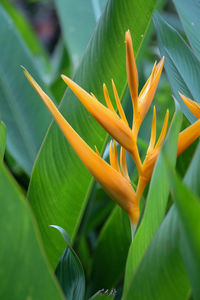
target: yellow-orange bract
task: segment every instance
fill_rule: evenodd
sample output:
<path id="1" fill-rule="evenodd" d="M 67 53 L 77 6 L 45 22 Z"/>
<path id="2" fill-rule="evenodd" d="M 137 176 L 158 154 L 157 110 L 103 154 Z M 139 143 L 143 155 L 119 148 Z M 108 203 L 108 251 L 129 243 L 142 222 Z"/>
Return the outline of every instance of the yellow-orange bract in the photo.
<path id="1" fill-rule="evenodd" d="M 179 94 L 184 102 L 188 107 L 191 111 L 196 117 L 198 120 L 200 117 L 200 104 L 199 104 L 196 102 L 187 97 L 180 93 Z"/>
<path id="2" fill-rule="evenodd" d="M 73 129 L 60 113 L 54 104 L 51 100 L 43 91 L 40 87 L 26 70 L 23 70 L 26 76 L 32 85 L 40 96 L 51 113 L 61 129 L 67 139 L 81 160 L 94 177 L 102 186 L 111 197 L 126 211 L 129 216 L 132 223 L 136 224 L 139 218 L 139 208 L 136 204 L 136 194 L 131 184 L 129 179 L 127 178 L 126 161 L 124 150 L 121 151 L 121 171 L 118 165 L 117 167 L 118 160 L 116 150 L 116 144 L 112 149 L 112 143 L 110 150 L 111 166 L 100 157 L 99 153 L 94 152 Z"/>
<path id="3" fill-rule="evenodd" d="M 155 106 L 153 112 L 152 131 L 149 145 L 144 162 L 141 161 L 137 144 L 137 136 L 144 118 L 148 111 L 153 99 L 161 74 L 164 61 L 164 57 L 157 65 L 155 62 L 151 75 L 138 96 L 138 89 L 139 83 L 138 76 L 130 32 L 128 30 L 125 37 L 126 41 L 126 60 L 127 76 L 133 107 L 133 123 L 131 128 L 130 128 L 120 101 L 114 81 L 112 81 L 112 86 L 115 100 L 119 116 L 112 105 L 106 85 L 103 83 L 103 89 L 105 100 L 107 107 L 102 104 L 94 95 L 87 92 L 66 76 L 62 75 L 63 80 L 65 81 L 86 108 L 101 125 L 114 139 L 114 144 L 111 140 L 109 153 L 110 155 L 110 165 L 101 158 L 97 149 L 96 152 L 91 149 L 73 129 L 60 113 L 52 101 L 42 90 L 28 72 L 24 70 L 25 75 L 42 99 L 48 108 L 69 142 L 81 160 L 93 176 L 102 186 L 107 192 L 128 214 L 132 224 L 136 226 L 140 216 L 139 203 L 144 190 L 147 184 L 151 178 L 156 161 L 166 135 L 169 115 L 169 111 L 167 110 L 160 135 L 156 144 L 156 111 Z M 179 134 L 178 145 L 178 154 L 182 153 L 200 134 L 200 120 Z M 126 150 L 130 153 L 136 165 L 138 171 L 139 179 L 136 192 L 133 188 L 128 173 L 126 162 Z M 117 148 L 115 140 L 121 145 L 120 158 L 120 164 L 117 155 Z"/>
<path id="4" fill-rule="evenodd" d="M 178 147 L 177 154 L 178 156 L 184 152 L 199 136 L 200 128 L 200 104 L 194 101 L 180 93 L 179 93 L 181 97 L 184 102 L 195 116 L 198 120 L 180 133 L 179 136 L 178 143 Z"/>

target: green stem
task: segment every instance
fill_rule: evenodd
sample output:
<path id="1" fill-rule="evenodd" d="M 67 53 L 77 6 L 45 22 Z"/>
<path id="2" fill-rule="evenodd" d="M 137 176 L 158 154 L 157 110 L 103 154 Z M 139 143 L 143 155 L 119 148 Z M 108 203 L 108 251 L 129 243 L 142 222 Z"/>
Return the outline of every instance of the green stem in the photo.
<path id="1" fill-rule="evenodd" d="M 132 242 L 133 242 L 135 234 L 136 229 L 136 225 L 131 223 L 130 222 L 131 228 L 131 238 Z"/>

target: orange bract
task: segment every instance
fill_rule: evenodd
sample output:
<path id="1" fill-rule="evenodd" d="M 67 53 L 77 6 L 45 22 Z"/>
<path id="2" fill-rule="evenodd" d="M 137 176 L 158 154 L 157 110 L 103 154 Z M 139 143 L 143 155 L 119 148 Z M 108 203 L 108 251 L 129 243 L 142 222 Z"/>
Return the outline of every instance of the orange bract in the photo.
<path id="1" fill-rule="evenodd" d="M 106 85 L 103 83 L 103 89 L 105 100 L 107 107 L 102 104 L 94 95 L 87 92 L 65 75 L 61 75 L 63 79 L 68 85 L 85 107 L 100 124 L 114 139 L 114 144 L 111 140 L 109 153 L 110 159 L 110 165 L 102 159 L 96 147 L 94 152 L 73 129 L 60 113 L 49 97 L 44 93 L 40 87 L 26 70 L 23 71 L 30 82 L 42 99 L 48 108 L 74 150 L 87 168 L 94 177 L 114 200 L 126 211 L 130 218 L 132 224 L 137 225 L 140 215 L 139 205 L 141 197 L 146 186 L 151 178 L 155 164 L 166 135 L 169 116 L 169 111 L 167 110 L 161 133 L 156 144 L 156 110 L 154 106 L 153 115 L 152 128 L 150 141 L 146 156 L 143 162 L 141 161 L 137 145 L 137 138 L 140 127 L 148 111 L 153 99 L 162 72 L 164 61 L 163 57 L 158 64 L 155 63 L 151 74 L 138 97 L 138 88 L 139 82 L 137 69 L 133 49 L 131 36 L 128 30 L 125 37 L 126 41 L 126 60 L 127 76 L 133 107 L 133 123 L 131 128 L 130 128 L 120 101 L 114 81 L 112 81 L 113 92 L 119 115 L 116 112 L 111 101 Z M 200 120 L 199 120 L 179 134 L 178 145 L 178 155 L 182 153 L 200 134 Z M 128 173 L 126 161 L 126 150 L 130 153 L 136 165 L 138 172 L 139 178 L 136 193 L 133 188 Z M 195 111 L 194 114 L 198 111 L 198 107 L 189 100 L 184 100 L 189 107 Z M 116 141 L 121 145 L 120 156 L 120 164 L 118 158 Z"/>
<path id="2" fill-rule="evenodd" d="M 179 94 L 184 102 L 188 107 L 190 110 L 196 117 L 198 120 L 200 117 L 200 104 L 194 101 L 180 93 Z"/>

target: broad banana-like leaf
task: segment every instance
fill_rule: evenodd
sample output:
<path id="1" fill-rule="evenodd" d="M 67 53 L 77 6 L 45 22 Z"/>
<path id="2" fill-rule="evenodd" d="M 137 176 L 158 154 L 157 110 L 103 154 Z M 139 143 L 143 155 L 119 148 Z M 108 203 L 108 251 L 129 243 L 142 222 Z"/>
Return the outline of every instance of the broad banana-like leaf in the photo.
<path id="1" fill-rule="evenodd" d="M 23 65 L 28 68 L 45 90 L 48 92 L 47 88 L 41 80 L 38 72 L 35 66 L 35 63 L 30 51 L 17 30 L 14 23 L 0 4 L 0 38 L 1 42 L 0 53 L 0 108 L 2 120 L 5 124 L 7 129 L 7 148 L 10 153 L 23 169 L 30 175 L 35 158 L 51 119 L 49 113 L 40 101 L 39 97 L 35 94 L 31 86 L 27 85 L 27 81 L 19 65 Z"/>
<path id="2" fill-rule="evenodd" d="M 1 120 L 0 123 L 0 160 L 3 160 L 4 155 L 5 151 L 6 143 L 6 129 L 5 125 Z"/>
<path id="3" fill-rule="evenodd" d="M 173 93 L 175 97 L 179 102 L 182 110 L 190 122 L 196 121 L 196 118 L 183 102 L 178 93 L 179 92 L 200 103 L 200 87 L 199 83 L 200 73 L 200 61 L 194 53 L 175 29 L 170 26 L 157 12 L 154 16 L 154 21 L 158 37 L 159 46 L 160 50 L 162 56 L 165 56 L 165 68 Z M 191 6 L 193 1 L 190 2 Z"/>
<path id="4" fill-rule="evenodd" d="M 66 48 L 68 49 L 72 60 L 76 67 L 80 59 L 89 40 L 93 30 L 101 14 L 101 12 L 105 3 L 105 0 L 101 1 L 97 0 L 84 0 L 84 6 L 82 0 L 67 0 L 69 1 L 61 0 L 56 0 L 55 2 L 57 10 L 61 25 L 62 33 Z"/>
<path id="5" fill-rule="evenodd" d="M 48 224 L 55 224 L 65 229 L 73 240 L 81 220 L 92 186 L 94 182 L 88 172 L 74 152 L 55 123 L 53 123 L 47 135 L 35 164 L 29 190 L 28 197 L 38 222 L 42 236 L 44 245 L 51 264 L 55 267 L 59 258 L 63 251 L 65 246 L 61 236 L 60 238 L 48 228 Z M 96 28 L 89 43 L 75 75 L 74 80 L 86 90 L 94 93 L 97 98 L 103 102 L 103 93 L 102 86 L 105 81 L 111 94 L 111 79 L 114 79 L 120 97 L 121 99 L 127 86 L 125 48 L 125 31 L 129 28 L 132 34 L 135 54 L 137 58 L 150 24 L 153 13 L 158 2 L 157 0 L 143 0 L 133 1 L 109 0 L 106 5 Z M 101 127 L 89 114 L 69 89 L 68 89 L 60 105 L 60 110 L 71 125 L 79 134 L 92 148 L 96 145 L 100 153 L 103 151 L 107 138 L 106 132 Z"/>
<path id="6" fill-rule="evenodd" d="M 0 162 L 0 237 L 1 241 L 0 254 L 0 283 L 1 281 L 0 296 L 1 299 L 16 299 L 14 300 L 29 299 L 37 300 L 40 299 L 46 299 L 63 300 L 64 297 L 50 267 L 41 244 L 41 240 L 36 222 L 29 205 L 22 195 L 20 188 L 14 180 L 2 162 Z"/>
<path id="7" fill-rule="evenodd" d="M 134 275 L 137 269 L 141 262 L 143 257 L 149 246 L 165 215 L 168 199 L 170 187 L 169 184 L 168 175 L 163 154 L 164 153 L 170 158 L 172 165 L 175 165 L 177 152 L 177 142 L 178 134 L 180 130 L 182 115 L 179 109 L 178 109 L 175 117 L 169 131 L 168 137 L 164 144 L 160 154 L 157 161 L 153 174 L 147 198 L 147 201 L 143 217 L 140 225 L 137 231 L 134 239 L 131 245 L 128 256 L 126 267 L 126 272 L 124 290 L 124 295 L 132 295 L 132 292 L 126 290 L 134 290 L 133 285 L 136 286 L 133 282 Z"/>
<path id="8" fill-rule="evenodd" d="M 191 46 L 194 50 L 199 58 L 200 58 L 200 37 L 199 33 L 200 29 L 200 24 L 199 20 L 200 12 L 200 7 L 199 3 L 195 0 L 189 0 L 191 1 L 183 0 L 173 0 L 174 3 L 181 20 L 182 23 L 186 34 Z"/>

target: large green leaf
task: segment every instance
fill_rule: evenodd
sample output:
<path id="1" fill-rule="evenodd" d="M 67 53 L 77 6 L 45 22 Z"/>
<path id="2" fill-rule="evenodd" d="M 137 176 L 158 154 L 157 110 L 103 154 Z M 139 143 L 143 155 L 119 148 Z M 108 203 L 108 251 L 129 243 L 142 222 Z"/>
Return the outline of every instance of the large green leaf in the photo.
<path id="1" fill-rule="evenodd" d="M 6 128 L 3 122 L 1 120 L 0 122 L 0 162 L 3 159 L 5 151 L 6 143 Z"/>
<path id="2" fill-rule="evenodd" d="M 199 279 L 200 277 L 200 215 L 200 200 L 196 198 L 190 190 L 185 186 L 183 184 L 179 178 L 170 170 L 170 174 L 169 174 L 172 187 L 173 195 L 181 224 L 182 237 L 181 246 L 181 250 L 183 258 L 190 280 L 192 288 L 192 293 L 195 300 L 199 299 L 200 291 Z"/>
<path id="3" fill-rule="evenodd" d="M 125 295 L 135 272 L 143 257 L 147 249 L 162 221 L 164 217 L 168 200 L 169 190 L 169 186 L 168 175 L 163 154 L 166 153 L 174 166 L 176 159 L 177 139 L 180 129 L 182 117 L 180 110 L 178 110 L 176 114 L 175 118 L 171 126 L 168 137 L 162 149 L 157 161 L 153 174 L 150 185 L 149 192 L 147 197 L 147 201 L 144 213 L 141 223 L 137 231 L 134 239 L 131 245 L 126 266 L 126 272 L 124 293 Z"/>
<path id="4" fill-rule="evenodd" d="M 173 299 L 188 299 L 190 290 L 188 278 L 185 269 L 181 253 L 183 248 L 180 228 L 180 222 L 175 207 L 173 205 L 157 232 L 138 267 L 132 277 L 132 284 L 130 284 L 124 299 L 156 299 L 160 300 Z M 193 183 L 191 179 L 199 178 L 200 174 L 200 168 L 196 168 L 195 161 L 198 167 L 200 159 L 199 152 L 199 147 L 198 147 L 184 179 L 184 182 L 190 187 L 194 188 L 197 192 L 199 184 L 197 179 Z"/>
<path id="5" fill-rule="evenodd" d="M 150 245 L 146 251 L 142 260 L 138 267 L 132 275 L 132 277 L 128 287 L 124 293 L 123 300 L 130 300 L 134 299 L 141 300 L 169 300 L 173 299 L 180 300 L 184 300 L 188 299 L 189 291 L 189 284 L 182 259 L 179 244 L 180 240 L 179 221 L 176 211 L 173 207 L 169 212 L 165 219 L 159 228 Z"/>
<path id="6" fill-rule="evenodd" d="M 104 226 L 99 236 L 97 247 L 95 251 L 94 257 L 93 268 L 92 272 L 91 277 L 92 290 L 93 292 L 99 289 L 109 289 L 116 286 L 121 279 L 123 273 L 125 269 L 125 264 L 131 240 L 130 223 L 127 215 L 117 206 L 113 211 Z"/>
<path id="7" fill-rule="evenodd" d="M 156 13 L 154 18 L 158 39 L 161 55 L 165 56 L 165 69 L 174 95 L 179 102 L 184 113 L 190 122 L 194 122 L 196 119 L 181 99 L 178 93 L 179 92 L 198 102 L 199 101 L 200 89 L 199 81 L 200 75 L 200 62 L 193 52 L 177 32 L 157 13 Z"/>
<path id="8" fill-rule="evenodd" d="M 200 197 L 200 186 L 199 182 L 200 170 L 200 143 L 199 143 L 196 149 L 195 153 L 193 157 L 190 165 L 185 176 L 185 182 L 191 189 L 196 195 Z"/>
<path id="9" fill-rule="evenodd" d="M 16 29 L 14 24 L 0 4 L 0 38 L 1 42 L 0 53 L 0 109 L 2 118 L 7 128 L 7 146 L 10 153 L 25 170 L 29 174 L 30 174 L 34 160 L 50 121 L 50 116 L 48 112 L 39 100 L 39 98 L 28 84 L 26 79 L 19 65 L 23 65 L 30 70 L 45 89 L 46 89 L 38 76 L 38 72 L 35 67 L 33 59 L 27 47 Z"/>
<path id="10" fill-rule="evenodd" d="M 72 149 L 55 123 L 53 123 L 43 144 L 34 168 L 28 196 L 37 219 L 49 260 L 54 268 L 58 260 L 64 249 L 64 241 L 47 228 L 49 224 L 57 224 L 66 230 L 72 239 L 75 235 L 81 220 L 93 182 L 92 178 Z M 134 47 L 136 59 L 140 50 L 150 23 L 152 15 L 157 4 L 156 0 L 146 1 L 140 0 L 136 2 L 131 0 L 126 1 L 112 0 L 107 2 L 106 6 L 88 46 L 74 79 L 79 84 L 88 91 L 92 91 L 99 99 L 103 101 L 103 96 L 102 85 L 104 81 L 107 84 L 110 90 L 112 77 L 115 82 L 121 98 L 127 85 L 126 72 L 125 43 L 124 44 L 125 32 L 129 27 L 134 39 Z M 68 89 L 60 106 L 60 110 L 72 126 L 80 135 L 93 149 L 95 144 L 101 153 L 104 148 L 107 136 L 105 132 L 100 126 L 89 114 L 69 89 Z"/>
<path id="11" fill-rule="evenodd" d="M 130 284 L 124 299 L 164 299 L 162 300 L 171 299 L 188 299 L 190 288 L 181 253 L 183 248 L 182 239 L 180 236 L 180 222 L 175 207 L 173 205 L 151 243 L 138 267 L 132 277 L 132 284 Z M 198 147 L 184 179 L 184 181 L 188 186 L 193 188 L 197 193 L 199 186 L 198 180 L 191 181 L 192 179 L 199 178 L 200 174 L 200 169 L 198 166 L 200 161 L 199 150 L 200 148 Z"/>
<path id="12" fill-rule="evenodd" d="M 9 173 L 2 163 L 0 163 L 0 238 L 1 242 L 0 253 L 0 283 L 1 281 L 0 296 L 1 299 L 13 299 L 17 300 L 26 299 L 50 299 L 59 300 L 64 299 L 61 291 L 47 262 L 41 243 L 38 230 L 30 208 L 28 204 L 22 196 L 18 187 Z"/>
<path id="13" fill-rule="evenodd" d="M 191 1 L 185 0 L 173 0 L 179 15 L 185 31 L 188 38 L 192 47 L 200 59 L 200 34 L 199 36 L 200 28 L 200 18 L 199 20 L 200 12 L 200 3 L 196 0 L 189 0 Z"/>
<path id="14" fill-rule="evenodd" d="M 32 53 L 35 59 L 39 62 L 42 67 L 46 67 L 45 68 L 47 72 L 50 68 L 50 64 L 47 53 L 46 52 L 39 41 L 39 40 L 34 30 L 33 30 L 25 16 L 9 1 L 5 0 L 1 0 L 0 2 L 4 8 L 10 16 L 14 22 L 16 27 L 25 41 L 26 44 Z"/>
<path id="15" fill-rule="evenodd" d="M 106 0 L 98 1 L 100 0 L 84 0 L 84 6 L 82 0 L 67 0 L 69 1 L 61 0 L 55 0 L 55 2 L 61 26 L 63 36 L 66 47 L 69 51 L 72 59 L 75 65 L 78 63 L 88 42 L 95 25 L 101 14 L 101 11 Z"/>

